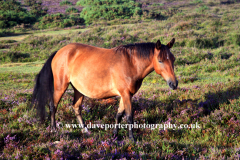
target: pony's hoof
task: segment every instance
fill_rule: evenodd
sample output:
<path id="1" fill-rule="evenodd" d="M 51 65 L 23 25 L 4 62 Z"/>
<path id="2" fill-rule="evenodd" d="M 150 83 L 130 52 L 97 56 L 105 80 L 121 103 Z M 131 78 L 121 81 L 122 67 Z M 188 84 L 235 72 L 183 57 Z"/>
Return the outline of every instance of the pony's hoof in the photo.
<path id="1" fill-rule="evenodd" d="M 81 130 L 82 132 L 83 133 L 88 133 L 88 129 L 85 127 Z"/>
<path id="2" fill-rule="evenodd" d="M 116 127 L 113 131 L 114 136 L 117 136 L 118 135 L 118 131 Z"/>
<path id="3" fill-rule="evenodd" d="M 134 138 L 135 137 L 129 137 L 129 140 L 135 143 L 136 142 Z"/>
<path id="4" fill-rule="evenodd" d="M 52 143 L 55 144 L 53 145 L 57 145 L 60 141 L 56 141 Z"/>
<path id="5" fill-rule="evenodd" d="M 53 129 L 50 130 L 51 133 L 56 133 L 57 131 L 57 130 L 53 128 Z"/>

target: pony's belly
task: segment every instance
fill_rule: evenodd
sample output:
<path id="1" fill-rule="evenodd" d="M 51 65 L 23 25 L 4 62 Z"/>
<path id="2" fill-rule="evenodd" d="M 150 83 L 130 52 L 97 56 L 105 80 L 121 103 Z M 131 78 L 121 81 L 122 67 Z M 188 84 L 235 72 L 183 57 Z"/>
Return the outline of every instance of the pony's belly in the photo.
<path id="1" fill-rule="evenodd" d="M 70 75 L 70 81 L 77 90 L 84 95 L 91 98 L 98 98 L 98 99 L 116 96 L 120 94 L 119 93 L 115 86 L 112 76 L 114 73 L 112 68 L 113 64 L 111 60 L 111 53 L 105 52 L 100 53 L 96 52 L 92 53 L 94 51 L 89 50 L 85 51 L 81 54 L 76 57 L 68 66 L 70 72 L 69 77 Z"/>
<path id="2" fill-rule="evenodd" d="M 89 83 L 78 81 L 80 80 L 76 81 L 71 81 L 71 82 L 76 89 L 81 93 L 86 96 L 90 98 L 94 98 L 99 99 L 112 97 L 120 95 L 119 94 L 118 90 L 113 88 L 111 84 L 107 85 L 99 84 L 95 82 L 94 84 L 94 81 L 95 80 L 89 81 Z M 93 83 L 91 83 L 92 81 Z"/>

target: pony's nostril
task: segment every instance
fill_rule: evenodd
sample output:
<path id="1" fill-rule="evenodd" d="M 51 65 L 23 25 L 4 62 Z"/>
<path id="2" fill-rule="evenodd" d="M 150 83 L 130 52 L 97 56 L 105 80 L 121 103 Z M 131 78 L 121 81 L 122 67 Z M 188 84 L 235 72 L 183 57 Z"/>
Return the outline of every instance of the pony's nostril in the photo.
<path id="1" fill-rule="evenodd" d="M 173 87 L 173 83 L 171 82 L 169 82 L 169 85 L 172 89 Z"/>
<path id="2" fill-rule="evenodd" d="M 169 87 L 173 89 L 176 89 L 178 85 L 178 81 L 177 80 L 175 85 L 174 83 L 170 81 L 171 82 L 168 82 Z"/>

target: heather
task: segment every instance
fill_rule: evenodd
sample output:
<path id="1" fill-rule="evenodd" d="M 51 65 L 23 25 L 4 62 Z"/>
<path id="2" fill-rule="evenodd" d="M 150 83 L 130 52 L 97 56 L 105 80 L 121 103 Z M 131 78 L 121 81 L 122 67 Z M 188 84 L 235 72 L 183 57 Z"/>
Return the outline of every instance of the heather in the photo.
<path id="1" fill-rule="evenodd" d="M 229 159 L 238 159 L 240 155 L 240 119 L 239 115 L 240 97 L 240 34 L 239 29 L 240 21 L 239 17 L 240 5 L 239 1 L 213 1 L 209 0 L 161 1 L 145 0 L 139 1 L 142 11 L 141 15 L 131 16 L 127 19 L 115 19 L 109 20 L 100 18 L 86 25 L 80 16 L 81 12 L 79 2 L 71 0 L 67 1 L 46 1 L 42 0 L 42 6 L 55 3 L 59 8 L 59 12 L 50 13 L 48 7 L 48 14 L 41 17 L 37 23 L 30 25 L 31 30 L 25 26 L 15 26 L 15 30 L 11 28 L 3 28 L 5 34 L 13 37 L 0 37 L 0 147 L 0 159 L 111 159 Z M 39 119 L 36 115 L 36 110 L 30 107 L 30 104 L 35 77 L 51 53 L 72 42 L 77 42 L 105 48 L 110 48 L 125 44 L 141 42 L 156 42 L 159 38 L 164 45 L 174 37 L 176 42 L 171 50 L 175 57 L 175 73 L 179 82 L 178 90 L 170 90 L 166 83 L 161 76 L 153 72 L 145 78 L 141 88 L 134 96 L 132 101 L 134 109 L 134 122 L 138 124 L 199 124 L 201 128 L 157 129 L 134 129 L 135 142 L 129 141 L 127 129 L 120 129 L 118 140 L 113 135 L 113 129 L 106 129 L 97 128 L 89 129 L 89 133 L 84 134 L 77 128 L 59 127 L 56 133 L 50 133 L 50 120 L 46 120 L 45 124 L 40 124 Z M 84 98 L 82 116 L 87 124 L 114 124 L 119 102 L 119 97 L 104 100 Z M 71 106 L 73 99 L 73 89 L 69 87 L 60 102 L 56 116 L 57 123 L 61 125 L 78 123 Z M 66 14 L 66 9 L 72 7 L 79 9 L 77 14 Z M 127 124 L 127 119 L 123 118 L 122 124 Z M 46 106 L 47 113 L 49 113 L 48 107 Z M 63 27 L 60 23 L 66 23 Z M 79 19 L 79 23 L 74 22 Z"/>

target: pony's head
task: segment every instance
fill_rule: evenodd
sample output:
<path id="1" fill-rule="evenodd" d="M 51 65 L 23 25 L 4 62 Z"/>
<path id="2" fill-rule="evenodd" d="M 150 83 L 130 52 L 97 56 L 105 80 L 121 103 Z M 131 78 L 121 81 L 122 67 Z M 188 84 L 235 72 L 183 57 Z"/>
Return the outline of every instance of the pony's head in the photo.
<path id="1" fill-rule="evenodd" d="M 162 45 L 159 39 L 155 45 L 153 60 L 153 64 L 155 72 L 160 75 L 164 78 L 171 89 L 177 89 L 178 83 L 174 71 L 174 64 L 175 58 L 171 52 L 170 53 L 170 49 L 173 45 L 175 41 L 174 37 L 167 45 Z"/>

